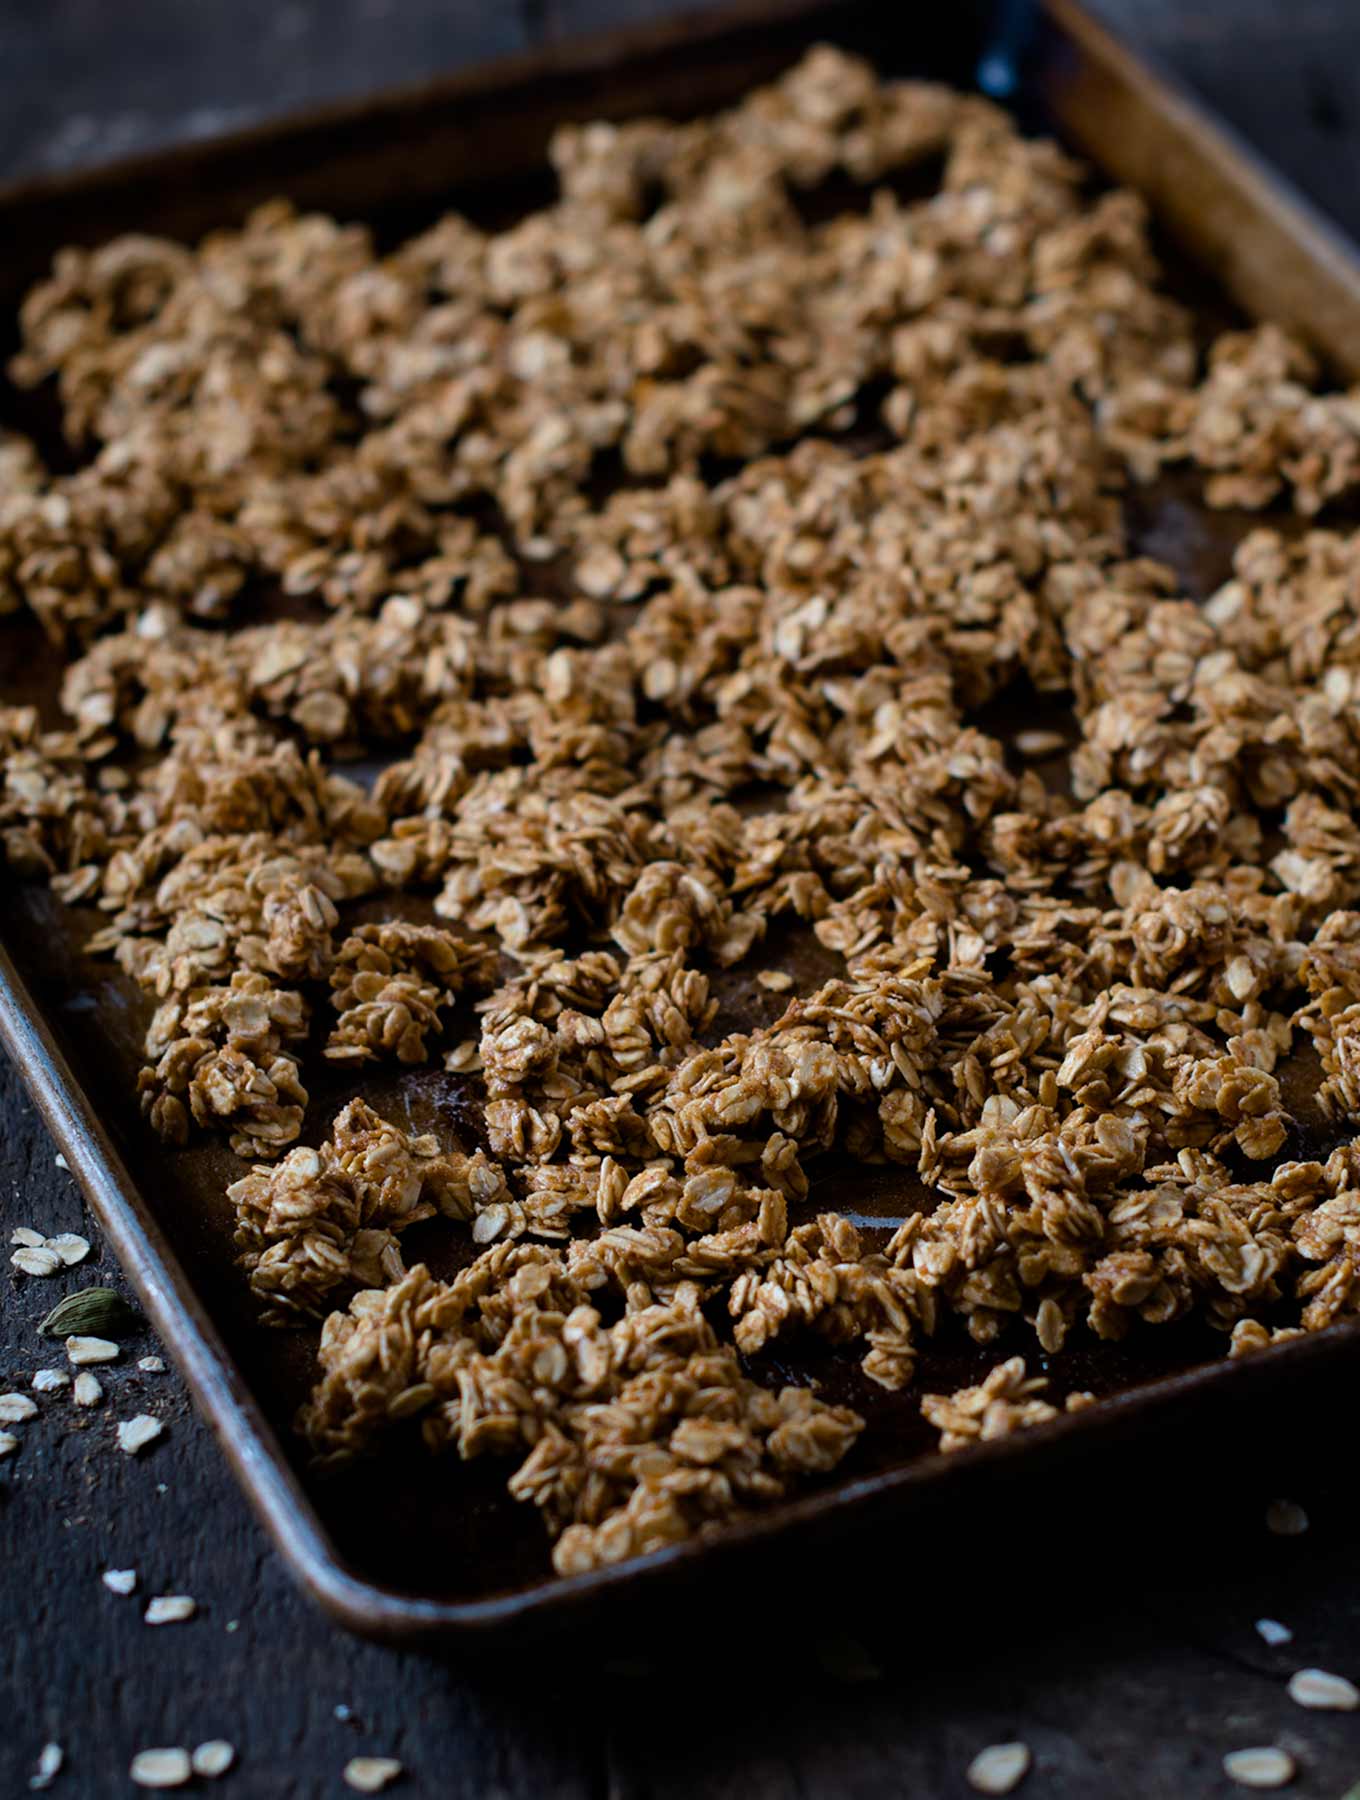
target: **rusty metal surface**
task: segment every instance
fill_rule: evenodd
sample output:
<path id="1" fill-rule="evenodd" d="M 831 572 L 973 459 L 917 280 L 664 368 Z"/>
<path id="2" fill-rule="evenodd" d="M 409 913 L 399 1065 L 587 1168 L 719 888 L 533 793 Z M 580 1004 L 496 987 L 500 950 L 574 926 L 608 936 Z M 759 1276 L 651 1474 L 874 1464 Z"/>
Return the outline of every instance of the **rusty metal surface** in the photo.
<path id="1" fill-rule="evenodd" d="M 815 1526 L 829 1531 L 915 1506 L 944 1504 L 1007 1471 L 1046 1470 L 1060 1457 L 1184 1410 L 1259 1392 L 1350 1351 L 1349 1327 L 1234 1365 L 1222 1360 L 1223 1340 L 1196 1323 L 1137 1334 L 1123 1345 L 1080 1345 L 1046 1361 L 1056 1392 L 1089 1387 L 1108 1403 L 1031 1433 L 942 1460 L 918 1414 L 919 1391 L 973 1380 L 995 1359 L 958 1332 L 930 1345 L 911 1393 L 886 1396 L 819 1341 L 790 1341 L 752 1366 L 757 1380 L 815 1380 L 865 1413 L 869 1427 L 846 1468 L 773 1511 L 645 1560 L 565 1581 L 553 1578 L 537 1514 L 508 1500 L 500 1464 L 437 1462 L 412 1449 L 323 1482 L 310 1477 L 289 1423 L 313 1373 L 309 1335 L 261 1330 L 231 1254 L 231 1212 L 222 1190 L 241 1165 L 217 1142 L 169 1150 L 141 1122 L 133 1096 L 148 1005 L 130 981 L 80 948 L 97 915 L 61 907 L 43 887 L 12 882 L 0 922 L 0 1033 L 262 1517 L 302 1582 L 341 1621 L 365 1632 L 411 1636 L 546 1622 L 579 1606 Z M 817 36 L 879 51 L 886 68 L 965 79 L 979 42 L 966 11 L 936 33 L 904 42 L 868 6 L 746 6 L 726 36 L 679 38 L 665 26 L 651 51 L 625 40 L 458 81 L 456 94 L 424 94 L 204 148 L 62 186 L 63 200 L 46 216 L 35 190 L 0 198 L 0 232 L 26 231 L 24 261 L 44 260 L 64 235 L 90 236 L 100 220 L 137 218 L 145 229 L 187 229 L 233 217 L 265 187 L 283 186 L 396 233 L 456 203 L 484 217 L 503 216 L 538 197 L 526 167 L 558 117 L 716 105 L 770 74 Z M 1209 163 L 1264 234 L 1291 244 L 1283 306 L 1311 266 L 1342 298 L 1323 320 L 1323 348 L 1349 306 L 1360 347 L 1360 273 L 1320 251 L 1314 227 L 1252 166 L 1069 5 L 1055 0 L 1023 102 L 1032 121 L 1063 126 L 1070 96 L 1083 149 L 1100 155 L 1100 124 L 1088 96 L 1134 93 L 1133 112 L 1108 102 L 1112 132 L 1139 118 L 1147 157 Z M 1236 538 L 1260 515 L 1207 514 L 1192 482 L 1170 481 L 1131 496 L 1127 523 L 1135 546 L 1174 564 L 1191 594 L 1207 594 L 1224 577 Z M 460 1078 L 429 1069 L 363 1079 L 363 1094 L 399 1121 L 476 1138 L 476 1102 Z M 900 1169 L 827 1168 L 808 1199 L 809 1212 L 833 1205 L 880 1231 L 917 1205 L 920 1190 Z M 0 695 L 54 711 L 58 664 L 31 622 L 0 630 Z M 772 1018 L 781 1005 L 741 969 L 723 977 L 718 1031 Z M 435 1220 L 408 1234 L 407 1257 L 446 1270 L 468 1251 Z M 322 1067 L 314 1080 L 306 1136 L 315 1136 L 354 1087 Z M 341 138 L 347 166 L 374 147 L 361 207 L 329 190 Z M 525 137 L 470 147 L 480 115 L 534 123 Z M 815 941 L 788 937 L 767 958 L 814 977 Z M 1184 288 L 1215 319 L 1224 304 L 1189 273 Z M 50 436 L 51 422 L 30 406 L 15 421 Z M 202 174 L 222 171 L 203 212 Z M 1014 725 L 1002 710 L 987 725 L 1003 738 Z M 462 114 L 451 131 L 430 125 L 450 108 Z M 1300 1061 L 1293 1082 L 1306 1095 L 1312 1071 Z M 1180 239 L 1194 241 L 1194 220 L 1176 219 Z M 1201 241 L 1212 256 L 1217 227 L 1211 219 Z"/>

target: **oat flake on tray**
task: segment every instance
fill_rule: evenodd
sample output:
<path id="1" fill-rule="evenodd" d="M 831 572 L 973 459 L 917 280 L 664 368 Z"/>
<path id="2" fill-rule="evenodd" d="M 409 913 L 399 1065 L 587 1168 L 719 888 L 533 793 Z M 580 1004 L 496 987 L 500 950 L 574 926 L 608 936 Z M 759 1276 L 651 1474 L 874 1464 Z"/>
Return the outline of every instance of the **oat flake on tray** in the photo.
<path id="1" fill-rule="evenodd" d="M 168 1141 L 221 1132 L 243 1164 L 231 1189 L 243 1269 L 270 1323 L 320 1324 L 321 1377 L 300 1424 L 324 1459 L 379 1452 L 388 1433 L 419 1431 L 432 1451 L 505 1457 L 511 1494 L 538 1507 L 564 1574 L 661 1546 L 779 1496 L 851 1455 L 874 1389 L 907 1390 L 933 1333 L 963 1328 L 996 1359 L 982 1384 L 924 1402 L 950 1446 L 1051 1419 L 1066 1403 L 1062 1347 L 1200 1315 L 1238 1356 L 1355 1313 L 1360 1302 L 1360 735 L 1360 539 L 1322 511 L 1360 486 L 1360 397 L 1325 390 L 1305 350 L 1271 327 L 1221 335 L 1201 357 L 1188 314 L 1162 290 L 1137 198 L 1086 192 L 1081 168 L 984 101 L 923 83 L 880 83 L 864 64 L 824 48 L 737 109 L 707 121 L 563 127 L 552 143 L 559 201 L 495 235 L 453 215 L 382 257 L 365 230 L 273 204 L 194 249 L 139 236 L 64 254 L 24 306 L 15 381 L 54 388 L 78 467 L 54 474 L 22 439 L 0 440 L 0 609 L 33 612 L 66 657 L 60 730 L 22 704 L 0 711 L 0 841 L 13 869 L 104 913 L 95 940 L 147 997 L 141 1108 Z M 1252 530 L 1204 605 L 1129 541 L 1121 496 L 1175 468 L 1215 506 L 1277 509 L 1317 525 Z M 371 1068 L 446 1065 L 482 1105 L 485 1137 L 410 1136 L 359 1097 Z M 815 1206 L 808 1181 L 836 1160 L 896 1164 L 917 1195 L 891 1234 Z M 809 1328 L 862 1363 L 856 1408 L 758 1381 L 769 1345 Z M 447 1282 L 405 1259 L 403 1233 L 433 1217 L 471 1242 L 475 1260 Z M 315 1040 L 357 1094 L 316 1143 L 301 1142 Z M 801 196 L 838 175 L 875 190 L 866 206 L 814 223 Z M 944 176 L 927 200 L 899 198 L 889 178 L 934 158 Z M 1300 1056 L 1317 1069 L 1307 1117 L 1280 1076 Z M 290 615 L 261 621 L 246 599 L 282 589 Z M 1052 1364 L 1043 1386 L 1025 1373 L 1030 1337 Z M 732 1020 L 731 970 L 757 1010 Z M 371 786 L 344 774 L 358 756 L 381 765 Z M 72 1363 L 117 1353 L 72 1339 Z"/>

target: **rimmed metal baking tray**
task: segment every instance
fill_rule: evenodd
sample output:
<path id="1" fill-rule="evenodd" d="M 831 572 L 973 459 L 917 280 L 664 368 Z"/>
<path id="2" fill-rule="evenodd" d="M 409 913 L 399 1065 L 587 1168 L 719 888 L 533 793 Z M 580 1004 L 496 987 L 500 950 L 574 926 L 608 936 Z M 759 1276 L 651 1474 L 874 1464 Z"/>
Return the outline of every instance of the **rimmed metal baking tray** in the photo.
<path id="1" fill-rule="evenodd" d="M 1006 1474 L 1045 1480 L 1068 1455 L 1313 1379 L 1352 1352 L 1358 1327 L 1346 1326 L 1231 1364 L 1220 1340 L 1192 1327 L 1136 1334 L 1122 1346 L 1089 1345 L 1052 1359 L 1059 1387 L 1092 1387 L 1104 1403 L 1025 1434 L 943 1458 L 916 1413 L 920 1386 L 969 1379 L 993 1358 L 959 1340 L 931 1346 L 912 1394 L 883 1400 L 829 1351 L 795 1344 L 759 1360 L 775 1379 L 811 1376 L 866 1408 L 870 1427 L 843 1469 L 783 1505 L 654 1556 L 567 1580 L 554 1578 L 537 1515 L 505 1498 L 502 1464 L 438 1462 L 402 1452 L 330 1482 L 313 1480 L 287 1423 L 310 1375 L 310 1336 L 261 1330 L 230 1253 L 231 1216 L 222 1189 L 241 1167 L 219 1144 L 169 1151 L 141 1123 L 132 1093 L 146 1008 L 133 986 L 80 948 L 96 915 L 61 907 L 43 887 L 10 878 L 0 922 L 0 1035 L 252 1503 L 302 1586 L 342 1624 L 372 1635 L 412 1638 L 527 1631 L 786 1541 L 964 1501 Z M 135 229 L 185 238 L 237 220 L 275 193 L 372 224 L 387 242 L 453 208 L 500 222 L 547 198 L 543 150 L 562 120 L 707 112 L 730 102 L 823 39 L 870 54 L 884 72 L 933 76 L 969 86 L 986 42 L 987 6 L 912 9 L 808 0 L 769 0 L 515 58 L 429 85 L 98 170 L 0 190 L 0 319 L 12 320 L 20 295 L 60 247 Z M 1012 101 L 1027 127 L 1050 131 L 1147 198 L 1207 318 L 1238 312 L 1281 321 L 1310 337 L 1338 375 L 1360 376 L 1360 261 L 1345 242 L 1176 86 L 1129 52 L 1071 0 L 1049 0 L 1039 10 Z M 1244 519 L 1204 514 L 1185 485 L 1139 496 L 1135 535 L 1205 590 L 1221 577 Z M 58 665 L 30 625 L 0 627 L 0 697 L 54 706 Z M 373 1101 L 422 1124 L 457 1110 L 461 1093 L 449 1077 L 427 1071 L 364 1082 Z M 816 1201 L 871 1215 L 885 1209 L 878 1176 L 846 1169 L 824 1182 Z M 43 403 L 0 389 L 0 419 L 54 439 Z M 344 1094 L 321 1078 L 307 1129 L 319 1129 Z M 756 1017 L 757 995 L 728 996 L 736 1012 Z"/>

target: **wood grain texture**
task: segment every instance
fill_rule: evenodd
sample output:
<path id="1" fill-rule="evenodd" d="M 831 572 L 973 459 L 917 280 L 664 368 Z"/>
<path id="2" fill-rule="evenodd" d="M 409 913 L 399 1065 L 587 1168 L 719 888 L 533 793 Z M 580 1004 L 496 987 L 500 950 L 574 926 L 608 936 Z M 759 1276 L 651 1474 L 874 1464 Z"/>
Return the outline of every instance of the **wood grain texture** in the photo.
<path id="1" fill-rule="evenodd" d="M 981 1744 L 1022 1734 L 1037 1756 L 1023 1795 L 1055 1800 L 1172 1800 L 1233 1793 L 1219 1762 L 1231 1747 L 1277 1741 L 1299 1758 L 1301 1800 L 1339 1800 L 1360 1774 L 1360 1716 L 1301 1713 L 1284 1691 L 1290 1669 L 1310 1663 L 1360 1677 L 1360 1552 L 1348 1439 L 1321 1403 L 1292 1424 L 1208 1446 L 1162 1436 L 1139 1469 L 1086 1469 L 1057 1495 L 1002 1496 L 958 1569 L 925 1528 L 856 1545 L 854 1562 L 824 1553 L 741 1595 L 706 1588 L 632 1621 L 627 1631 L 493 1657 L 435 1658 L 366 1646 L 334 1632 L 293 1591 L 171 1372 L 144 1376 L 134 1364 L 155 1347 L 144 1333 L 102 1377 L 106 1403 L 85 1414 L 52 1396 L 1 1469 L 0 1795 L 22 1794 L 43 1742 L 61 1742 L 68 1758 L 54 1795 L 125 1796 L 135 1749 L 225 1736 L 240 1753 L 223 1795 L 301 1800 L 340 1794 L 344 1760 L 363 1751 L 397 1755 L 410 1771 L 401 1792 L 466 1800 L 871 1800 L 965 1796 L 964 1767 Z M 5 172 L 69 164 L 258 115 L 261 106 L 319 99 L 668 7 L 663 0 L 531 0 L 498 8 L 424 0 L 158 0 L 135 7 L 60 0 L 46 6 L 0 4 L 0 164 Z M 1360 234 L 1360 19 L 1352 0 L 1307 0 L 1288 11 L 1267 0 L 1104 0 L 1107 17 L 1155 49 L 1348 227 Z M 62 1291 L 118 1277 L 10 1070 L 0 1066 L 0 1226 L 83 1231 L 97 1244 L 89 1263 L 46 1282 L 6 1273 L 0 1388 L 27 1387 L 34 1369 L 63 1361 L 34 1328 Z M 1261 1526 L 1264 1501 L 1281 1492 L 1304 1501 L 1314 1526 L 1302 1539 L 1273 1539 Z M 115 1449 L 114 1421 L 143 1410 L 165 1419 L 167 1437 L 136 1459 Z M 200 1614 L 189 1623 L 151 1629 L 141 1622 L 147 1595 L 192 1593 Z M 1295 1644 L 1271 1651 L 1251 1628 L 1262 1614 L 1290 1623 Z M 105 1566 L 137 1567 L 139 1595 L 120 1599 L 98 1580 Z"/>
<path id="2" fill-rule="evenodd" d="M 209 0 L 50 0 L 5 0 L 0 14 L 0 167 L 7 175 L 90 164 L 161 145 L 228 131 L 279 112 L 420 78 L 431 69 L 522 50 L 529 41 L 521 7 L 470 0 Z"/>

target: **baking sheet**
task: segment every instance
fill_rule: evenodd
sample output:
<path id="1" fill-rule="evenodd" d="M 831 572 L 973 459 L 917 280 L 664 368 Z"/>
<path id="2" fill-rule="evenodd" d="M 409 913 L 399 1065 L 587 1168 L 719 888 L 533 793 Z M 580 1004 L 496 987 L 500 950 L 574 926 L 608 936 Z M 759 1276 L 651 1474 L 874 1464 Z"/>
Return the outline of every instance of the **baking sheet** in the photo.
<path id="1" fill-rule="evenodd" d="M 385 1633 L 436 1632 L 555 1615 L 587 1598 L 796 1527 L 846 1525 L 853 1517 L 951 1493 L 1002 1465 L 1045 1469 L 1057 1453 L 1214 1391 L 1268 1380 L 1343 1351 L 1354 1337 L 1349 1327 L 1236 1365 L 1223 1362 L 1225 1340 L 1198 1322 L 1134 1334 L 1121 1345 L 1083 1344 L 1033 1364 L 1051 1371 L 1057 1393 L 1084 1387 L 1113 1403 L 959 1457 L 940 1459 L 919 1414 L 919 1394 L 977 1380 L 998 1356 L 946 1331 L 924 1351 L 912 1389 L 888 1396 L 817 1338 L 783 1340 L 750 1368 L 760 1381 L 818 1380 L 826 1397 L 857 1406 L 869 1425 L 843 1468 L 751 1522 L 636 1563 L 563 1582 L 552 1575 L 538 1513 L 508 1499 L 503 1462 L 434 1462 L 415 1446 L 320 1480 L 311 1476 L 290 1421 L 312 1378 L 314 1334 L 263 1330 L 231 1251 L 232 1213 L 223 1191 L 243 1167 L 221 1142 L 199 1138 L 182 1151 L 161 1144 L 141 1121 L 134 1096 L 149 1003 L 109 960 L 86 957 L 81 946 L 102 915 L 61 906 L 44 887 L 11 878 L 0 928 L 0 1028 L 111 1237 L 271 1529 L 306 1585 L 347 1624 Z M 973 13 L 903 34 L 871 7 L 748 6 L 726 27 L 675 42 L 673 29 L 575 50 L 569 67 L 550 57 L 424 93 L 53 187 L 44 210 L 31 190 L 0 198 L 0 232 L 22 248 L 6 273 L 41 267 L 57 244 L 129 224 L 180 235 L 230 220 L 276 189 L 369 221 L 393 240 L 453 206 L 498 223 L 546 196 L 531 166 L 557 119 L 718 106 L 777 71 L 819 36 L 872 52 L 883 70 L 966 81 L 981 41 Z M 1020 107 L 1028 123 L 1051 127 L 1075 96 L 1071 136 L 1091 153 L 1091 93 L 1132 92 L 1134 101 L 1105 108 L 1112 138 L 1140 105 L 1145 137 L 1161 117 L 1179 156 L 1222 182 L 1238 170 L 1237 201 L 1266 236 L 1284 230 L 1292 249 L 1281 268 L 1309 262 L 1341 288 L 1360 327 L 1360 273 L 1261 175 L 1062 2 L 1052 9 Z M 1234 543 L 1261 515 L 1210 514 L 1200 505 L 1196 480 L 1172 478 L 1129 495 L 1132 546 L 1174 564 L 1191 594 L 1208 594 L 1226 575 Z M 353 1077 L 313 1060 L 305 1140 L 319 1140 L 337 1108 L 356 1091 L 401 1124 L 478 1135 L 475 1094 L 468 1082 L 434 1069 Z M 799 1217 L 833 1206 L 886 1233 L 921 1191 L 900 1169 L 826 1168 Z M 30 620 L 0 629 L 0 698 L 37 704 L 54 724 L 60 663 Z M 775 1018 L 784 1004 L 742 969 L 724 974 L 718 1032 Z M 1 391 L 0 420 L 31 432 L 53 457 L 59 447 L 51 398 Z M 470 1251 L 441 1221 L 406 1233 L 404 1255 L 445 1272 Z M 1227 298 L 1188 266 L 1176 281 L 1210 328 L 1231 314 Z M 815 940 L 789 936 L 765 957 L 814 977 Z M 367 140 L 374 152 L 358 196 L 346 203 L 342 178 Z M 1301 1057 L 1289 1073 L 1296 1100 L 1312 1092 L 1316 1070 Z M 472 129 L 479 108 L 499 123 L 489 139 Z M 986 722 L 1000 736 L 1020 724 L 1002 711 Z M 1319 333 L 1336 360 L 1329 312 Z"/>

